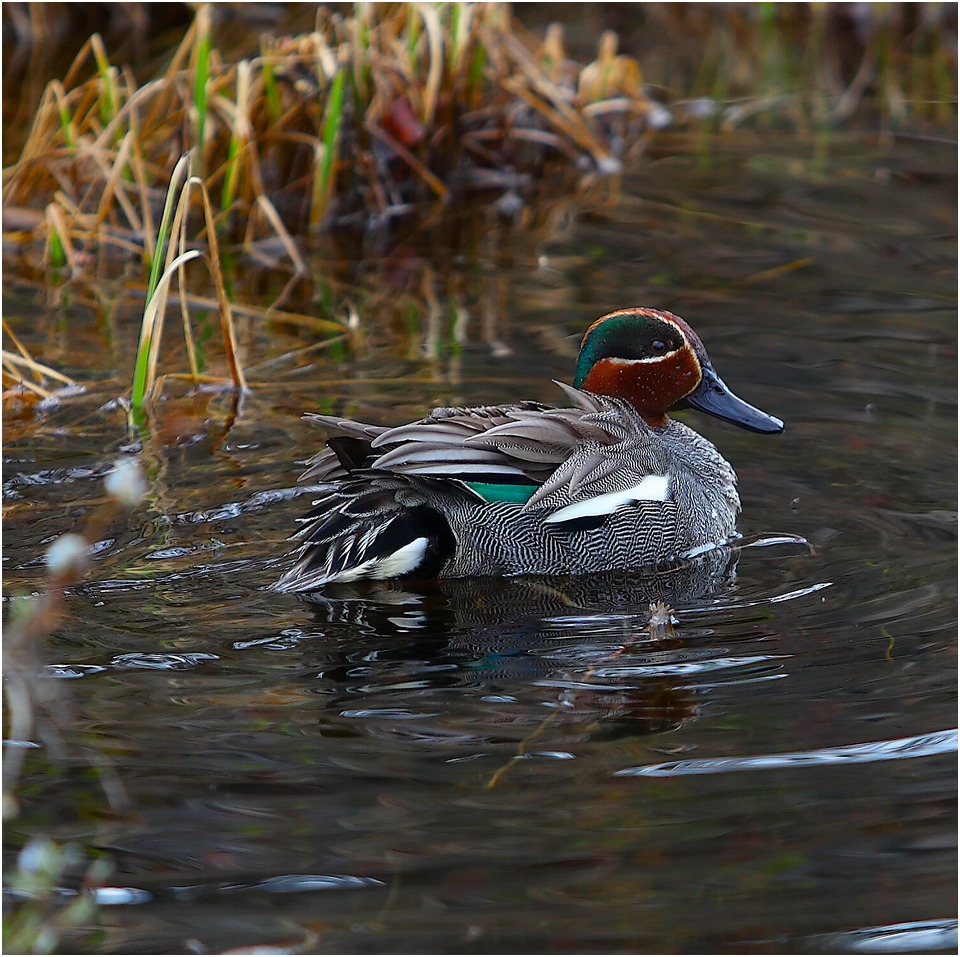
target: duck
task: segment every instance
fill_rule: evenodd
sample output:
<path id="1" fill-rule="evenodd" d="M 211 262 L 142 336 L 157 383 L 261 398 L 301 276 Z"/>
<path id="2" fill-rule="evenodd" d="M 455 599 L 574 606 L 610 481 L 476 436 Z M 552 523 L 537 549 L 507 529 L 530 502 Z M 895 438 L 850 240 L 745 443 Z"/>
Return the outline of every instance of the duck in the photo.
<path id="1" fill-rule="evenodd" d="M 718 375 L 699 336 L 684 319 L 665 310 L 630 306 L 599 317 L 583 333 L 572 386 L 556 381 L 566 400 L 557 406 L 529 400 L 507 405 L 436 409 L 417 421 L 391 428 L 308 412 L 304 418 L 328 431 L 326 445 L 308 460 L 299 480 L 317 482 L 319 493 L 294 536 L 293 565 L 271 586 L 280 593 L 316 593 L 338 583 L 394 579 L 430 580 L 479 576 L 582 575 L 600 572 L 639 572 L 694 558 L 735 541 L 740 504 L 735 471 L 710 441 L 668 413 L 690 407 L 755 433 L 782 433 L 784 422 L 737 397 Z"/>

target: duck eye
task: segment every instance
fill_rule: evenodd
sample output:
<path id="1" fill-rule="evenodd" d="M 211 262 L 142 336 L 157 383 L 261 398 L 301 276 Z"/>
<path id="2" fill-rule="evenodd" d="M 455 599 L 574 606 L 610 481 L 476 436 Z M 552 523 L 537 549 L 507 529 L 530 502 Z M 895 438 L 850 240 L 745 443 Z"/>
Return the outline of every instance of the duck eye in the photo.
<path id="1" fill-rule="evenodd" d="M 666 342 L 659 340 L 653 340 L 650 344 L 650 349 L 655 355 L 659 355 L 665 352 L 667 348 Z"/>

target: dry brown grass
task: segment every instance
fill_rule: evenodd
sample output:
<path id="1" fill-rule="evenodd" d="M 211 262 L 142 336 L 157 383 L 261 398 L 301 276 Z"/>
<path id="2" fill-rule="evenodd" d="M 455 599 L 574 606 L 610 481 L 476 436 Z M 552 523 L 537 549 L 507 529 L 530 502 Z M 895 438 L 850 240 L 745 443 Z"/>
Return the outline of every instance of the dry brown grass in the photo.
<path id="1" fill-rule="evenodd" d="M 162 75 L 141 84 L 128 70 L 111 65 L 98 35 L 86 43 L 64 80 L 48 84 L 19 160 L 4 176 L 4 205 L 8 210 L 43 209 L 48 213 L 36 229 L 51 262 L 73 266 L 78 248 L 142 249 L 145 259 L 152 258 L 156 221 L 170 169 L 185 151 L 194 151 L 196 171 L 213 199 L 216 231 L 249 243 L 259 227 L 280 236 L 292 262 L 302 269 L 293 237 L 323 226 L 382 219 L 494 185 L 503 169 L 540 173 L 555 160 L 609 170 L 618 166 L 607 135 L 609 114 L 628 119 L 634 149 L 641 143 L 652 105 L 641 88 L 638 64 L 603 47 L 597 62 L 571 71 L 556 30 L 539 50 L 515 23 L 505 4 L 362 4 L 347 18 L 320 7 L 314 30 L 292 38 L 262 37 L 260 56 L 228 63 L 211 44 L 210 8 L 202 7 Z"/>

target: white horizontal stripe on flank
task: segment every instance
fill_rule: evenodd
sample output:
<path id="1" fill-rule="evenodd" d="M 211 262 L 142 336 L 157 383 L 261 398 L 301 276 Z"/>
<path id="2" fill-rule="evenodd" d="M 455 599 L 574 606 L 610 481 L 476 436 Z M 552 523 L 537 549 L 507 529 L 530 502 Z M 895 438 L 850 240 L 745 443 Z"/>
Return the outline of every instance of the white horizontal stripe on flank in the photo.
<path id="1" fill-rule="evenodd" d="M 559 509 L 544 520 L 548 524 L 560 523 L 583 517 L 612 514 L 618 507 L 640 501 L 667 501 L 669 492 L 669 475 L 647 475 L 638 485 L 624 490 L 606 493 L 568 505 Z"/>

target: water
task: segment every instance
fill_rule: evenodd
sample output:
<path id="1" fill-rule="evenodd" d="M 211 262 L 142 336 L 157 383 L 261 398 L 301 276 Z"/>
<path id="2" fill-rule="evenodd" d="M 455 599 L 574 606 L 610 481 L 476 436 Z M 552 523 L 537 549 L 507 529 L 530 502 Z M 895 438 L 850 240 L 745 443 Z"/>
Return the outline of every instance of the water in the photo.
<path id="1" fill-rule="evenodd" d="M 333 273 L 295 290 L 284 308 L 316 312 L 329 283 L 361 305 L 362 340 L 347 356 L 312 349 L 310 331 L 251 322 L 240 330 L 255 392 L 236 416 L 228 396 L 169 382 L 142 454 L 152 478 L 149 505 L 100 529 L 94 571 L 67 596 L 64 619 L 38 649 L 39 685 L 54 697 L 60 747 L 38 728 L 18 788 L 22 814 L 6 827 L 7 863 L 30 836 L 41 833 L 113 862 L 92 938 L 77 937 L 90 953 L 215 951 L 263 944 L 298 952 L 948 952 L 956 949 L 956 150 L 938 142 L 835 140 L 828 154 L 745 131 L 677 157 L 668 141 L 618 190 L 601 183 L 584 211 L 571 204 L 535 210 L 532 234 L 490 227 L 453 237 L 438 251 L 414 233 L 385 261 L 341 260 Z M 263 590 L 282 568 L 283 540 L 306 503 L 294 480 L 319 438 L 297 415 L 309 408 L 394 424 L 440 404 L 559 399 L 550 378 L 570 379 L 578 332 L 601 312 L 630 303 L 670 308 L 695 324 L 722 376 L 742 397 L 788 422 L 783 436 L 756 436 L 690 413 L 685 419 L 718 445 L 740 473 L 744 535 L 787 532 L 811 543 L 761 546 L 658 580 L 487 581 L 341 595 L 313 606 Z M 4 591 L 8 608 L 43 586 L 42 552 L 55 536 L 78 525 L 103 501 L 102 478 L 119 452 L 136 446 L 113 399 L 124 390 L 134 336 L 125 305 L 110 312 L 81 281 L 39 294 L 23 284 L 5 290 L 5 315 L 39 357 L 97 384 L 56 406 L 5 413 Z M 236 279 L 240 301 L 267 303 L 283 284 L 277 274 L 245 268 Z M 673 634 L 650 635 L 650 601 L 673 608 Z M 432 320 L 418 294 L 438 296 Z"/>

